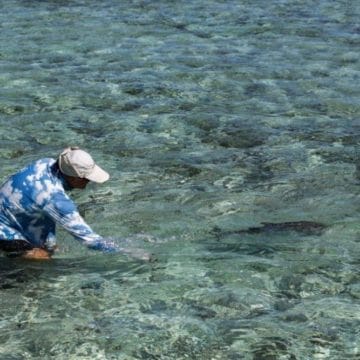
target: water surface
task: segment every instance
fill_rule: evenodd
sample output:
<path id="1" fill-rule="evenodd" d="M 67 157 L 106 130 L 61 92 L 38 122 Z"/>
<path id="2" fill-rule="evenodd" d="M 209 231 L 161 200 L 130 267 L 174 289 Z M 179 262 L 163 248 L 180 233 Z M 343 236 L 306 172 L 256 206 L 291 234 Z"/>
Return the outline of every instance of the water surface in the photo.
<path id="1" fill-rule="evenodd" d="M 188 1 L 24 1 L 0 1 L 0 155 L 2 180 L 25 164 L 40 157 L 56 156 L 64 146 L 77 145 L 88 150 L 112 176 L 108 183 L 72 194 L 88 223 L 102 235 L 116 237 L 130 247 L 140 247 L 154 253 L 159 261 L 148 264 L 120 255 L 106 255 L 88 251 L 60 229 L 58 236 L 60 251 L 51 263 L 34 263 L 0 258 L 0 357 L 4 359 L 257 359 L 356 359 L 360 356 L 359 191 L 359 86 L 360 4 L 357 0 Z M 296 226 L 262 225 L 267 224 L 300 224 Z"/>

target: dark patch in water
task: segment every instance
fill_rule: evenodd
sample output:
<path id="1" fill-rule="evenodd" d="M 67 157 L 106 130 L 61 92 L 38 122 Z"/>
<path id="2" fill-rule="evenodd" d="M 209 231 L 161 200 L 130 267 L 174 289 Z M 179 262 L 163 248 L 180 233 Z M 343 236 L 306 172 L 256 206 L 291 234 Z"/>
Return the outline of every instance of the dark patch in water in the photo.
<path id="1" fill-rule="evenodd" d="M 187 300 L 188 306 L 189 304 L 188 312 L 194 316 L 199 318 L 203 320 L 210 319 L 216 317 L 217 313 L 213 310 L 207 307 L 200 304 L 198 304 L 194 301 L 189 300 L 188 302 Z"/>
<path id="2" fill-rule="evenodd" d="M 155 314 L 162 313 L 168 310 L 168 306 L 165 301 L 161 300 L 157 300 L 155 301 L 154 301 L 150 304 L 146 306 L 147 305 L 141 305 L 140 309 L 142 313 L 151 314 Z"/>
<path id="3" fill-rule="evenodd" d="M 313 235 L 320 235 L 326 230 L 326 225 L 318 222 L 308 221 L 296 221 L 292 222 L 272 223 L 262 223 L 262 226 L 255 227 L 251 227 L 247 229 L 230 231 L 223 231 L 219 228 L 215 227 L 212 232 L 218 237 L 226 235 L 239 234 L 258 234 L 276 232 L 281 232 L 294 231 L 301 234 L 306 236 Z"/>
<path id="4" fill-rule="evenodd" d="M 255 233 L 269 232 L 288 231 L 295 231 L 301 233 L 305 235 L 321 235 L 326 227 L 325 225 L 317 222 L 309 221 L 298 221 L 294 222 L 274 223 L 262 223 L 262 226 L 258 227 L 252 227 L 248 229 L 243 231 L 238 232 Z"/>
<path id="5" fill-rule="evenodd" d="M 25 269 L 23 268 L 13 268 L 20 265 L 18 261 L 12 261 L 12 259 L 1 258 L 2 263 L 0 267 L 0 290 L 2 289 L 7 290 L 5 289 L 17 288 L 22 286 L 22 284 L 32 283 L 34 281 L 39 278 L 39 276 L 43 274 L 43 268 L 33 268 L 29 267 Z"/>
<path id="6" fill-rule="evenodd" d="M 274 337 L 272 338 L 270 337 L 263 340 L 263 342 L 259 342 L 253 345 L 253 352 L 252 352 L 254 360 L 277 360 L 282 355 L 287 355 L 287 359 L 295 360 L 296 358 L 294 355 L 289 353 L 288 350 L 289 345 L 287 340 L 279 337 Z"/>

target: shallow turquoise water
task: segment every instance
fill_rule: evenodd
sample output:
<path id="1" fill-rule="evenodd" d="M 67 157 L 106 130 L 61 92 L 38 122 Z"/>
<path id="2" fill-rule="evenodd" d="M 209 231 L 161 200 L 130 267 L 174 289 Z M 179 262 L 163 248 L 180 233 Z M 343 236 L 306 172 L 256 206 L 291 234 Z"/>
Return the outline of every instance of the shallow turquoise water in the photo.
<path id="1" fill-rule="evenodd" d="M 86 148 L 111 175 L 111 180 L 102 186 L 91 187 L 85 192 L 72 194 L 89 224 L 102 235 L 115 237 L 128 246 L 152 251 L 159 261 L 146 264 L 123 256 L 105 255 L 88 251 L 60 230 L 57 238 L 61 249 L 52 263 L 42 264 L 0 258 L 0 359 L 356 359 L 360 356 L 359 143 L 360 120 L 359 84 L 360 4 L 357 0 L 147 1 L 23 1 L 0 1 L 0 141 L 1 180 L 31 160 L 45 156 L 56 156 L 63 147 L 74 144 Z M 253 232 L 264 223 L 287 223 L 282 227 L 265 227 Z M 311 226 L 310 221 L 324 224 L 319 231 Z M 288 223 L 304 221 L 299 229 Z"/>

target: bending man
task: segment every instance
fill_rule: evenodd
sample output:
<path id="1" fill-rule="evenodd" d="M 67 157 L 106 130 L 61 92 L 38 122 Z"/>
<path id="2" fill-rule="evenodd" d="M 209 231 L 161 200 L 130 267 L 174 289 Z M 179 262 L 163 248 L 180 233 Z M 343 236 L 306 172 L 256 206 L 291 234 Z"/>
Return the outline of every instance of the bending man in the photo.
<path id="1" fill-rule="evenodd" d="M 76 147 L 72 147 L 64 150 L 57 159 L 45 158 L 34 162 L 10 177 L 0 188 L 0 250 L 22 256 L 26 258 L 50 258 L 56 247 L 55 228 L 58 223 L 76 238 L 92 249 L 111 252 L 117 250 L 115 244 L 106 240 L 92 230 L 80 215 L 75 204 L 64 191 L 76 188 L 84 189 L 89 181 L 103 183 L 109 179 L 109 174 L 98 166 L 88 153 Z"/>

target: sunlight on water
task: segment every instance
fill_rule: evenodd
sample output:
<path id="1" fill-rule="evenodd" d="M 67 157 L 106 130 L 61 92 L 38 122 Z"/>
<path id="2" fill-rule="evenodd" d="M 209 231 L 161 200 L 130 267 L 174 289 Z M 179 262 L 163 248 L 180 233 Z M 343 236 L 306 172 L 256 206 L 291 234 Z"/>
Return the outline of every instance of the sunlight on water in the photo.
<path id="1" fill-rule="evenodd" d="M 41 157 L 56 156 L 64 146 L 77 145 L 90 151 L 98 163 L 112 174 L 109 183 L 72 194 L 83 216 L 96 231 L 130 248 L 151 251 L 158 261 L 146 263 L 124 255 L 106 255 L 89 251 L 63 231 L 58 230 L 59 251 L 51 263 L 32 263 L 0 257 L 0 359 L 257 359 L 356 359 L 360 357 L 359 188 L 359 28 L 360 3 L 354 0 L 196 1 L 30 1 L 1 1 L 0 70 L 0 155 L 2 180 L 30 161 Z"/>

